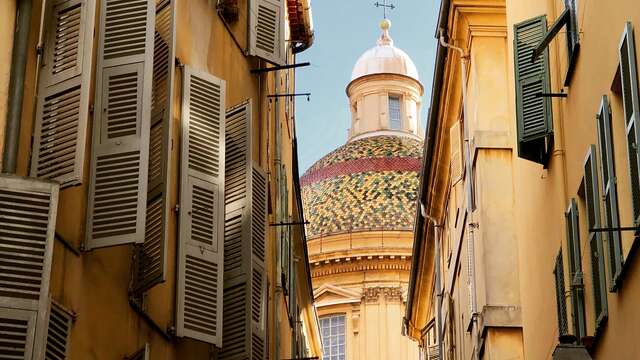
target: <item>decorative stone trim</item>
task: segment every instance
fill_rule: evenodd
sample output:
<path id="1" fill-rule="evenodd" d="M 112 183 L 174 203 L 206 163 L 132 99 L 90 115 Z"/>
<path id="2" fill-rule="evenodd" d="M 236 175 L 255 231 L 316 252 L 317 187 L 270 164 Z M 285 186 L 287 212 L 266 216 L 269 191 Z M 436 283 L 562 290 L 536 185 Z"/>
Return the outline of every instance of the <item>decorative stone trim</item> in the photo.
<path id="1" fill-rule="evenodd" d="M 363 292 L 363 301 L 367 303 L 375 303 L 379 302 L 380 296 L 384 296 L 385 300 L 388 302 L 399 302 L 403 301 L 403 291 L 401 287 L 371 287 L 369 288 L 365 288 Z"/>
<path id="2" fill-rule="evenodd" d="M 311 271 L 312 277 L 317 277 L 352 272 L 376 270 L 387 270 L 410 271 L 411 263 L 411 256 L 402 256 L 389 255 L 385 256 L 380 256 L 350 257 L 314 262 Z"/>

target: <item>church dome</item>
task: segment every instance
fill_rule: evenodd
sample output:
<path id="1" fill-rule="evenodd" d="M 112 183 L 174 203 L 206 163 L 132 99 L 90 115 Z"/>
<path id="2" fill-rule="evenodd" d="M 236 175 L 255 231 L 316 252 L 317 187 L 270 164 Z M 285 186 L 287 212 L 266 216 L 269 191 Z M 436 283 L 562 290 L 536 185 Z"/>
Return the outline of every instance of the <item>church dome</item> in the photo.
<path id="1" fill-rule="evenodd" d="M 301 178 L 302 194 L 306 219 L 310 223 L 306 228 L 308 239 L 335 234 L 362 231 L 393 230 L 412 230 L 414 219 L 417 187 L 419 182 L 418 173 L 421 166 L 422 142 L 413 138 L 383 135 L 351 141 L 323 157 L 307 170 Z"/>
<path id="2" fill-rule="evenodd" d="M 393 45 L 393 41 L 389 35 L 390 21 L 385 19 L 381 23 L 382 35 L 378 40 L 376 46 L 363 53 L 357 61 L 352 71 L 351 81 L 367 75 L 388 73 L 404 75 L 419 81 L 419 77 L 417 69 L 414 63 L 408 55 L 402 50 Z"/>

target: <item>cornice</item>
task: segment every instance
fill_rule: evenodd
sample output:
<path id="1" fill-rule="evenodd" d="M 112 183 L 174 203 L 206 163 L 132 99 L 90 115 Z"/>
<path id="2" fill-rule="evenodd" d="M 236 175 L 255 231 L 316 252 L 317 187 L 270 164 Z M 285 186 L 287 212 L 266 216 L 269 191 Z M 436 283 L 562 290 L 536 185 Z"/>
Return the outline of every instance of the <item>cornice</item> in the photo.
<path id="1" fill-rule="evenodd" d="M 411 261 L 411 256 L 395 256 L 391 255 L 387 256 L 347 257 L 343 259 L 338 259 L 328 260 L 321 262 L 312 263 L 311 272 L 312 278 L 364 271 L 374 271 L 378 270 L 387 271 L 410 271 Z"/>

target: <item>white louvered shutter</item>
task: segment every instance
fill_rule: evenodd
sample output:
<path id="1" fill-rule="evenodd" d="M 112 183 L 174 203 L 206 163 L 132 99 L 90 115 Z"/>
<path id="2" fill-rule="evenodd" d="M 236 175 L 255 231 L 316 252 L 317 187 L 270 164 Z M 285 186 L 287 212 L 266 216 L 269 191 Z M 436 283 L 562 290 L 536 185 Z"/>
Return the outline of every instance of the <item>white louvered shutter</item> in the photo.
<path id="1" fill-rule="evenodd" d="M 56 0 L 46 2 L 43 55 L 38 82 L 38 91 L 31 165 L 31 176 L 59 181 L 62 186 L 76 185 L 82 182 L 84 171 L 84 162 L 87 127 L 89 109 L 90 85 L 92 65 L 94 23 L 95 13 L 95 0 Z"/>
<path id="2" fill-rule="evenodd" d="M 93 131 L 91 171 L 91 182 L 88 200 L 88 210 L 85 245 L 87 249 L 131 243 L 140 243 L 144 241 L 147 198 L 149 135 L 150 127 L 154 38 L 155 0 L 103 0 L 101 4 L 100 16 L 98 60 L 96 74 L 96 91 Z"/>
<path id="3" fill-rule="evenodd" d="M 220 359 L 264 359 L 266 352 L 266 303 L 267 281 L 265 269 L 265 245 L 267 226 L 267 176 L 252 160 L 251 147 L 251 101 L 246 102 L 227 110 L 226 148 L 225 249 L 223 340 Z"/>
<path id="4" fill-rule="evenodd" d="M 2 269 L 0 280 L 0 322 L 7 326 L 0 325 L 0 339 L 5 338 L 3 332 L 8 332 L 17 343 L 13 344 L 0 342 L 0 355 L 6 350 L 13 351 L 2 347 L 22 349 L 25 353 L 33 353 L 38 360 L 43 350 L 46 333 L 46 324 L 51 266 L 59 190 L 59 185 L 51 182 L 3 175 L 0 178 L 0 240 L 0 262 Z"/>
<path id="5" fill-rule="evenodd" d="M 170 151 L 170 117 L 172 113 L 172 105 L 175 62 L 175 0 L 156 0 L 156 10 L 154 44 L 152 95 L 152 112 L 149 142 L 148 182 L 144 243 L 136 248 L 136 256 L 133 287 L 135 292 L 140 293 L 165 280 L 165 271 L 167 259 L 168 219 L 170 212 L 167 195 L 169 190 L 167 178 L 170 171 L 169 155 Z"/>
<path id="6" fill-rule="evenodd" d="M 285 29 L 284 31 L 285 19 L 284 0 L 250 0 L 249 35 L 250 43 L 249 50 L 249 54 L 263 59 L 269 62 L 279 65 L 283 65 L 286 63 L 285 38 Z"/>
<path id="7" fill-rule="evenodd" d="M 225 82 L 211 75 L 185 67 L 184 74 L 182 112 L 180 204 L 180 230 L 178 271 L 177 334 L 221 346 L 223 261 L 224 213 L 225 145 L 224 134 L 225 124 L 224 120 Z"/>
<path id="8" fill-rule="evenodd" d="M 49 311 L 47 340 L 45 354 L 45 360 L 63 360 L 67 359 L 68 346 L 71 328 L 73 320 L 73 315 L 62 307 L 53 302 L 51 302 L 50 310 Z"/>
<path id="9" fill-rule="evenodd" d="M 38 312 L 0 307 L 0 358 L 5 359 L 32 359 L 34 351 L 34 344 L 36 324 L 36 316 Z"/>

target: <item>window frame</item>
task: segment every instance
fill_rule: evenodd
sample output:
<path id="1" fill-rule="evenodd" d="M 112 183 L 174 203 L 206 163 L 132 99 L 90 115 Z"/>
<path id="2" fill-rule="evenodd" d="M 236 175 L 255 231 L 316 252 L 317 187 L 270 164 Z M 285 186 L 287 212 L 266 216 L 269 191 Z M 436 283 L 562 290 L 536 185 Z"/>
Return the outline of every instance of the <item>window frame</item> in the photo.
<path id="1" fill-rule="evenodd" d="M 395 94 L 388 94 L 387 99 L 388 122 L 389 130 L 403 130 L 403 121 L 402 100 L 402 96 Z M 398 108 L 397 111 L 398 117 L 397 121 L 398 127 L 394 127 L 392 124 L 396 123 L 392 117 L 392 99 L 397 99 Z"/>
<path id="2" fill-rule="evenodd" d="M 334 313 L 330 314 L 324 315 L 319 318 L 320 329 L 323 346 L 323 359 L 328 360 L 346 360 L 347 349 L 346 332 L 347 332 L 346 325 L 346 313 Z M 335 335 L 338 341 L 336 344 L 338 350 L 338 354 L 333 354 L 331 351 L 333 344 L 330 340 L 335 336 L 331 333 L 333 319 L 339 319 L 341 318 L 343 319 L 342 326 L 343 331 L 342 334 L 339 332 Z M 324 334 L 324 326 L 323 322 L 329 321 L 329 338 L 326 338 Z M 344 351 L 340 354 L 340 345 L 344 346 L 343 347 Z M 342 335 L 342 344 L 340 342 L 340 335 Z M 328 348 L 329 354 L 325 353 Z"/>

